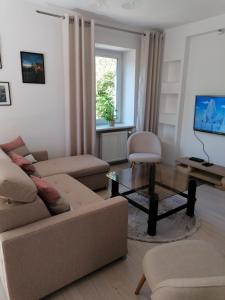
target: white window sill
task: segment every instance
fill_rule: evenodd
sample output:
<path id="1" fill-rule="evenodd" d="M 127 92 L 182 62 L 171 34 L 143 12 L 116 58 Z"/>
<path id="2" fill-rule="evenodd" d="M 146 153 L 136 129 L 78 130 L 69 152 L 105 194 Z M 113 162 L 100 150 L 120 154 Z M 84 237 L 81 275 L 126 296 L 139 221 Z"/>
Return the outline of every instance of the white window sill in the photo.
<path id="1" fill-rule="evenodd" d="M 108 124 L 102 125 L 96 125 L 96 132 L 100 133 L 101 132 L 110 131 L 114 131 L 126 129 L 130 129 L 135 128 L 135 126 L 130 124 L 118 123 L 117 123 L 113 126 L 109 126 Z"/>

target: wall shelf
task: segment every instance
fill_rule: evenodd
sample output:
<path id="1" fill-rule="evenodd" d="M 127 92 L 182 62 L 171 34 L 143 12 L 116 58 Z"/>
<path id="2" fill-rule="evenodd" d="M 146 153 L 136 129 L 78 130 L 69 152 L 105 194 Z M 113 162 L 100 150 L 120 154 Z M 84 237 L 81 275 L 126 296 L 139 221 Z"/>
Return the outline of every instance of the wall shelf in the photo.
<path id="1" fill-rule="evenodd" d="M 175 60 L 173 61 L 165 61 L 163 64 L 163 69 L 162 78 L 163 82 L 171 82 L 169 83 L 175 82 L 179 82 L 180 80 L 181 62 L 180 60 Z"/>
<path id="2" fill-rule="evenodd" d="M 159 123 L 159 127 L 158 134 L 161 141 L 166 144 L 173 145 L 174 145 L 175 141 L 175 126 L 167 124 L 161 123 Z"/>
<path id="3" fill-rule="evenodd" d="M 159 118 L 159 122 L 163 124 L 167 124 L 169 125 L 176 126 L 177 118 L 176 114 L 174 113 L 160 113 Z"/>
<path id="4" fill-rule="evenodd" d="M 172 113 L 176 114 L 177 112 L 178 98 L 178 94 L 161 94 L 160 109 L 160 113 Z"/>
<path id="5" fill-rule="evenodd" d="M 162 83 L 162 87 L 161 92 L 163 94 L 179 94 L 180 88 L 180 83 L 164 83 L 166 82 Z"/>
<path id="6" fill-rule="evenodd" d="M 180 102 L 181 84 L 181 60 L 173 60 L 169 61 L 163 61 L 162 77 L 161 94 L 160 98 L 159 119 L 159 130 L 158 134 L 162 142 L 163 152 L 163 158 L 164 162 L 170 162 L 175 161 L 176 157 L 176 151 L 178 120 L 178 115 Z"/>

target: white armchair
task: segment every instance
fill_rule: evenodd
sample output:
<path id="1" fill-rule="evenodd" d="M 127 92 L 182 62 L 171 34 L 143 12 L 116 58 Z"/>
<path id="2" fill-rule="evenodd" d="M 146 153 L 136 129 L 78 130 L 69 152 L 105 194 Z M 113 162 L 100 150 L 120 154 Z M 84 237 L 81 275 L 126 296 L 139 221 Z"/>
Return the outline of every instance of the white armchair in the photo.
<path id="1" fill-rule="evenodd" d="M 150 132 L 141 131 L 133 134 L 128 138 L 127 144 L 128 160 L 133 164 L 137 162 L 140 163 L 157 163 L 161 161 L 161 143 L 159 139 L 154 133 Z"/>
<path id="2" fill-rule="evenodd" d="M 135 292 L 138 295 L 146 279 L 152 291 L 151 300 L 225 300 L 225 257 L 220 253 L 211 245 L 205 241 L 195 240 L 185 240 L 156 247 L 147 252 L 143 261 L 143 268 L 144 274 Z"/>

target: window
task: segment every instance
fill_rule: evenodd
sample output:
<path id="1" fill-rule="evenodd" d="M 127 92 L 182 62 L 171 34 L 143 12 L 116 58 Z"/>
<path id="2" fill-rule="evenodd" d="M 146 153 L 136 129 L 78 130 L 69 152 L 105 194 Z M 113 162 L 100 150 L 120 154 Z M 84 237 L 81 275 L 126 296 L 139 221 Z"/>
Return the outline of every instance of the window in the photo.
<path id="1" fill-rule="evenodd" d="M 96 121 L 97 125 L 105 124 L 112 119 L 115 118 L 115 122 L 121 122 L 122 108 L 122 94 L 121 90 L 122 70 L 122 53 L 118 51 L 105 50 L 101 49 L 97 49 L 96 52 L 95 63 L 96 61 Z"/>

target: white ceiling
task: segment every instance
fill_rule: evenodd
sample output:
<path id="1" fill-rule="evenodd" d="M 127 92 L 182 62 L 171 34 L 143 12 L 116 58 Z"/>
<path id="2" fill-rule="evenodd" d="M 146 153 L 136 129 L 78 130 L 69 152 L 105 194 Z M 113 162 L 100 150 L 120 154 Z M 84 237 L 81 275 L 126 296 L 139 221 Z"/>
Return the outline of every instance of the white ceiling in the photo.
<path id="1" fill-rule="evenodd" d="M 97 14 L 109 17 L 116 21 L 134 26 L 144 27 L 165 28 L 200 20 L 218 15 L 225 14 L 225 0 L 38 0 L 37 3 L 42 4 L 52 4 L 72 9 L 76 8 L 88 11 Z M 29 0 L 32 1 L 36 0 Z"/>

